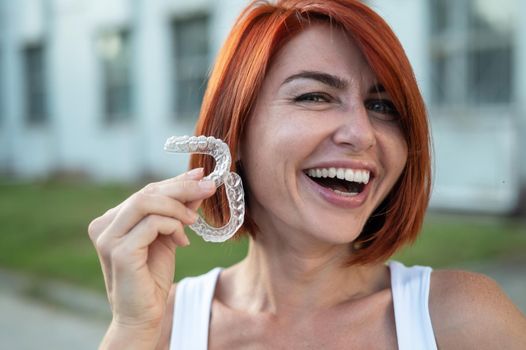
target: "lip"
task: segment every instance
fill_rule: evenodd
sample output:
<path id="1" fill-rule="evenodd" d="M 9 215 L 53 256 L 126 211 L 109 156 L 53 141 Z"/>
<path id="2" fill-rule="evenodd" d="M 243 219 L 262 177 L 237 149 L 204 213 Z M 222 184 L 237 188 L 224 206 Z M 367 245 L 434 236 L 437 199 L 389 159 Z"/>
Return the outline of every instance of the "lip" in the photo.
<path id="1" fill-rule="evenodd" d="M 374 180 L 374 176 L 372 176 L 370 181 L 364 188 L 362 192 L 357 195 L 352 197 L 348 197 L 340 195 L 336 193 L 332 190 L 322 186 L 317 183 L 313 180 L 306 174 L 301 170 L 301 177 L 300 177 L 307 187 L 311 189 L 316 193 L 324 200 L 329 203 L 335 206 L 346 209 L 351 209 L 360 207 L 365 202 L 367 198 L 372 184 Z M 332 165 L 328 167 L 337 167 Z M 324 166 L 316 166 L 319 167 L 326 167 Z M 339 167 L 345 167 L 340 165 Z"/>

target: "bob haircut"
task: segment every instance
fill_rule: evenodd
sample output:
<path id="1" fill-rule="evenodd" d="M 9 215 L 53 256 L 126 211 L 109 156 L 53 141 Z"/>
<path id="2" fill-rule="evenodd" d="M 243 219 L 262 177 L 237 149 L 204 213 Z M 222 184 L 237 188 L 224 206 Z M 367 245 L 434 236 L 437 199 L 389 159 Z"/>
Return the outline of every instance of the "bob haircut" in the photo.
<path id="1" fill-rule="evenodd" d="M 264 79 L 276 53 L 293 37 L 312 23 L 324 23 L 342 30 L 354 40 L 380 82 L 390 95 L 400 116 L 400 126 L 408 147 L 408 159 L 402 174 L 388 195 L 371 216 L 356 241 L 350 244 L 348 265 L 385 261 L 402 246 L 415 240 L 421 228 L 430 196 L 430 144 L 426 109 L 410 64 L 400 43 L 388 25 L 379 15 L 357 0 L 278 0 L 275 4 L 265 1 L 254 1 L 242 12 L 220 52 L 209 79 L 195 133 L 220 138 L 229 145 L 233 160 L 238 160 L 237 156 L 244 129 L 252 113 Z M 230 216 L 225 192 L 220 188 L 215 195 L 202 204 L 203 215 L 215 225 L 224 225 Z M 193 154 L 190 161 L 190 167 L 204 167 L 206 174 L 214 168 L 213 158 Z M 247 205 L 245 221 L 240 231 L 256 236 L 258 229 L 250 214 L 250 209 Z M 240 160 L 232 163 L 232 170 L 244 177 Z M 245 197 L 250 198 L 250 190 Z"/>

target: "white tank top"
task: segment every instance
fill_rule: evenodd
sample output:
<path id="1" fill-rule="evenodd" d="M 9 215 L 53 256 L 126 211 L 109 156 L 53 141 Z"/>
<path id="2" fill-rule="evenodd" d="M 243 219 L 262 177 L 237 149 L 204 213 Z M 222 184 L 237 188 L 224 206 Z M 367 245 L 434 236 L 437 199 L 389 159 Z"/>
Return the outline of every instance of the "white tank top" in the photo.
<path id="1" fill-rule="evenodd" d="M 437 348 L 429 312 L 428 302 L 430 282 L 431 268 L 420 266 L 406 267 L 398 262 L 391 261 L 389 265 L 391 273 L 391 281 L 398 346 L 399 350 L 436 350 Z M 215 287 L 221 268 L 216 268 L 201 276 L 186 278 L 180 281 L 177 287 L 172 331 L 170 345 L 170 350 L 207 350 L 211 308 Z"/>

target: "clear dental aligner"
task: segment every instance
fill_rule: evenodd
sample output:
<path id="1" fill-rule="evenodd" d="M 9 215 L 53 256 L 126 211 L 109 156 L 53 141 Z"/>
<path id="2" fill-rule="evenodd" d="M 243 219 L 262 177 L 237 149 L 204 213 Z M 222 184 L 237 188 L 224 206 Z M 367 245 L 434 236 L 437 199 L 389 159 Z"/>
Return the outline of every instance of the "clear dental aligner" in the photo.
<path id="1" fill-rule="evenodd" d="M 210 226 L 200 215 L 194 224 L 189 226 L 206 241 L 213 242 L 223 242 L 232 237 L 242 224 L 244 220 L 245 209 L 244 196 L 242 181 L 239 175 L 233 172 L 229 172 L 231 161 L 231 157 L 228 145 L 221 140 L 210 136 L 173 136 L 168 138 L 164 146 L 164 150 L 168 152 L 181 153 L 193 153 L 206 154 L 212 156 L 215 160 L 216 164 L 213 172 L 203 178 L 203 180 L 213 180 L 217 188 L 224 184 L 230 211 L 230 218 L 227 224 L 218 228 Z"/>

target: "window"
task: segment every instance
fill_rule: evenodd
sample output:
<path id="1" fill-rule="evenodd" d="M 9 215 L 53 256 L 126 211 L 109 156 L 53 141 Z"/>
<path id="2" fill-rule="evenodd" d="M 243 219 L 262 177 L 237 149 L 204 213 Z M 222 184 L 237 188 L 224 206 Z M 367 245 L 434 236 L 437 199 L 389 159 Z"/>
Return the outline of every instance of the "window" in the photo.
<path id="1" fill-rule="evenodd" d="M 458 105 L 491 103 L 495 104 L 511 102 L 513 81 L 513 43 L 517 11 L 517 0 L 502 0 L 498 1 L 476 0 L 430 0 L 432 76 L 432 98 L 434 103 L 438 105 Z"/>
<path id="2" fill-rule="evenodd" d="M 174 47 L 173 58 L 175 71 L 174 72 L 174 110 L 177 117 L 183 120 L 195 120 L 199 112 L 207 80 L 207 74 L 209 67 L 209 18 L 205 15 L 200 15 L 187 18 L 176 19 L 173 24 Z"/>
<path id="3" fill-rule="evenodd" d="M 97 44 L 97 49 L 102 62 L 103 78 L 103 95 L 105 119 L 109 122 L 128 120 L 131 116 L 132 111 L 131 58 L 130 35 L 128 31 L 114 31 L 105 33 L 99 37 Z"/>
<path id="4" fill-rule="evenodd" d="M 48 120 L 47 101 L 46 72 L 45 65 L 45 53 L 44 46 L 40 43 L 26 46 L 23 50 L 23 63 L 25 83 L 25 111 L 26 119 L 29 124 L 43 124 Z"/>

